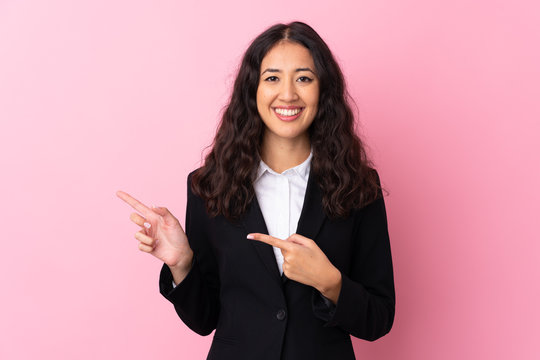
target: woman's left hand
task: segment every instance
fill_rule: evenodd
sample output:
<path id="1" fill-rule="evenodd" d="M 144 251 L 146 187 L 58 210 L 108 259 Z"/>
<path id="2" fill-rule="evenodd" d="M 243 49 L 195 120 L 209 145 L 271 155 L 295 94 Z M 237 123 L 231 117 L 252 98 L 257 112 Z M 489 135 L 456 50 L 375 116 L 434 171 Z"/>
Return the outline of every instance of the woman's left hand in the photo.
<path id="1" fill-rule="evenodd" d="M 284 274 L 290 279 L 316 288 L 321 294 L 337 304 L 337 302 L 341 288 L 341 273 L 329 260 L 324 253 L 313 240 L 298 234 L 293 234 L 285 240 L 278 239 L 269 235 L 258 233 L 250 233 L 246 238 L 257 240 L 279 248 L 280 248 L 284 258 L 283 267 Z"/>

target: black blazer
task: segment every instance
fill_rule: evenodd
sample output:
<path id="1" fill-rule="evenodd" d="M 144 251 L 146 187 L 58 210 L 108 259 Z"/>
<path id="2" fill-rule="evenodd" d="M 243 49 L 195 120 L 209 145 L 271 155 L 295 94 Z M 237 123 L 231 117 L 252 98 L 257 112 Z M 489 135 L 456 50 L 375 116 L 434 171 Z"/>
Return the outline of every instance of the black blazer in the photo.
<path id="1" fill-rule="evenodd" d="M 336 220 L 328 219 L 323 212 L 321 191 L 310 171 L 303 207 L 296 232 L 314 240 L 342 275 L 342 286 L 336 306 L 327 300 L 313 287 L 280 276 L 274 253 L 270 245 L 246 238 L 247 234 L 253 232 L 268 233 L 256 196 L 240 222 L 228 222 L 223 216 L 209 218 L 203 200 L 191 192 L 191 172 L 188 176 L 188 191 L 185 230 L 195 256 L 192 268 L 184 280 L 173 289 L 171 273 L 167 265 L 163 265 L 159 278 L 160 293 L 172 303 L 178 315 L 189 328 L 201 335 L 207 335 L 216 329 L 207 359 L 217 360 L 264 359 L 272 360 L 307 359 L 355 359 L 350 335 L 370 341 L 376 340 L 390 331 L 393 323 L 395 308 L 395 297 L 392 263 L 385 208 L 383 197 L 360 209 L 354 210 L 349 217 Z"/>

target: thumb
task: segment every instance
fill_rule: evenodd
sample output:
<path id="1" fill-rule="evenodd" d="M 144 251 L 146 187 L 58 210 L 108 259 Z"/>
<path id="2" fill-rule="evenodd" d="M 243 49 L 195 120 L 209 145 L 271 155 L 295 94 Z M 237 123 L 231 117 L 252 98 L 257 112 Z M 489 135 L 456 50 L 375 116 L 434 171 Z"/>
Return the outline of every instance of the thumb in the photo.
<path id="1" fill-rule="evenodd" d="M 166 208 L 164 207 L 160 207 L 153 205 L 152 206 L 152 210 L 158 214 L 163 216 L 164 215 L 168 212 Z"/>
<path id="2" fill-rule="evenodd" d="M 157 214 L 162 216 L 167 220 L 173 219 L 174 218 L 170 212 L 166 207 L 157 207 L 154 205 L 152 205 L 152 210 L 157 213 Z"/>

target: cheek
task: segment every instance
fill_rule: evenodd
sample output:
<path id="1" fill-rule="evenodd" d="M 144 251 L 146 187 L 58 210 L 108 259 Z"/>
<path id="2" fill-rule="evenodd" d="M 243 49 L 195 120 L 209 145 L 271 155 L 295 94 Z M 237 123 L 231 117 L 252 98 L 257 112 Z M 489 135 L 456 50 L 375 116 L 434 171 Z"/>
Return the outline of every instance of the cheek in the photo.
<path id="1" fill-rule="evenodd" d="M 317 108 L 319 99 L 319 92 L 318 88 L 314 89 L 306 89 L 306 90 L 302 95 L 302 97 L 305 103 L 312 108 L 315 109 Z"/>
<path id="2" fill-rule="evenodd" d="M 312 118 L 311 121 L 312 122 L 316 116 L 316 115 L 318 111 L 319 93 L 320 92 L 316 91 L 312 93 L 309 99 L 309 104 L 311 108 L 311 114 L 310 114 Z"/>
<path id="3" fill-rule="evenodd" d="M 319 93 L 318 88 L 312 95 L 312 105 L 315 107 L 317 107 L 319 99 Z"/>
<path id="4" fill-rule="evenodd" d="M 259 87 L 256 95 L 257 106 L 259 110 L 263 110 L 267 105 L 267 97 L 265 92 L 264 89 L 263 89 Z"/>

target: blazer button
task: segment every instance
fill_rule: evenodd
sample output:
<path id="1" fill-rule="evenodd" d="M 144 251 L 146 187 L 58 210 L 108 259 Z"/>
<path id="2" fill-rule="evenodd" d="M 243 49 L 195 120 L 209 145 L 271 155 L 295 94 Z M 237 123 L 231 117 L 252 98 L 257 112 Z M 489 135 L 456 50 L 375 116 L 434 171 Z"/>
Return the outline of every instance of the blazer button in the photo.
<path id="1" fill-rule="evenodd" d="M 286 313 L 284 309 L 281 309 L 277 312 L 276 317 L 279 321 L 280 319 L 280 321 L 285 319 L 286 315 Z"/>

